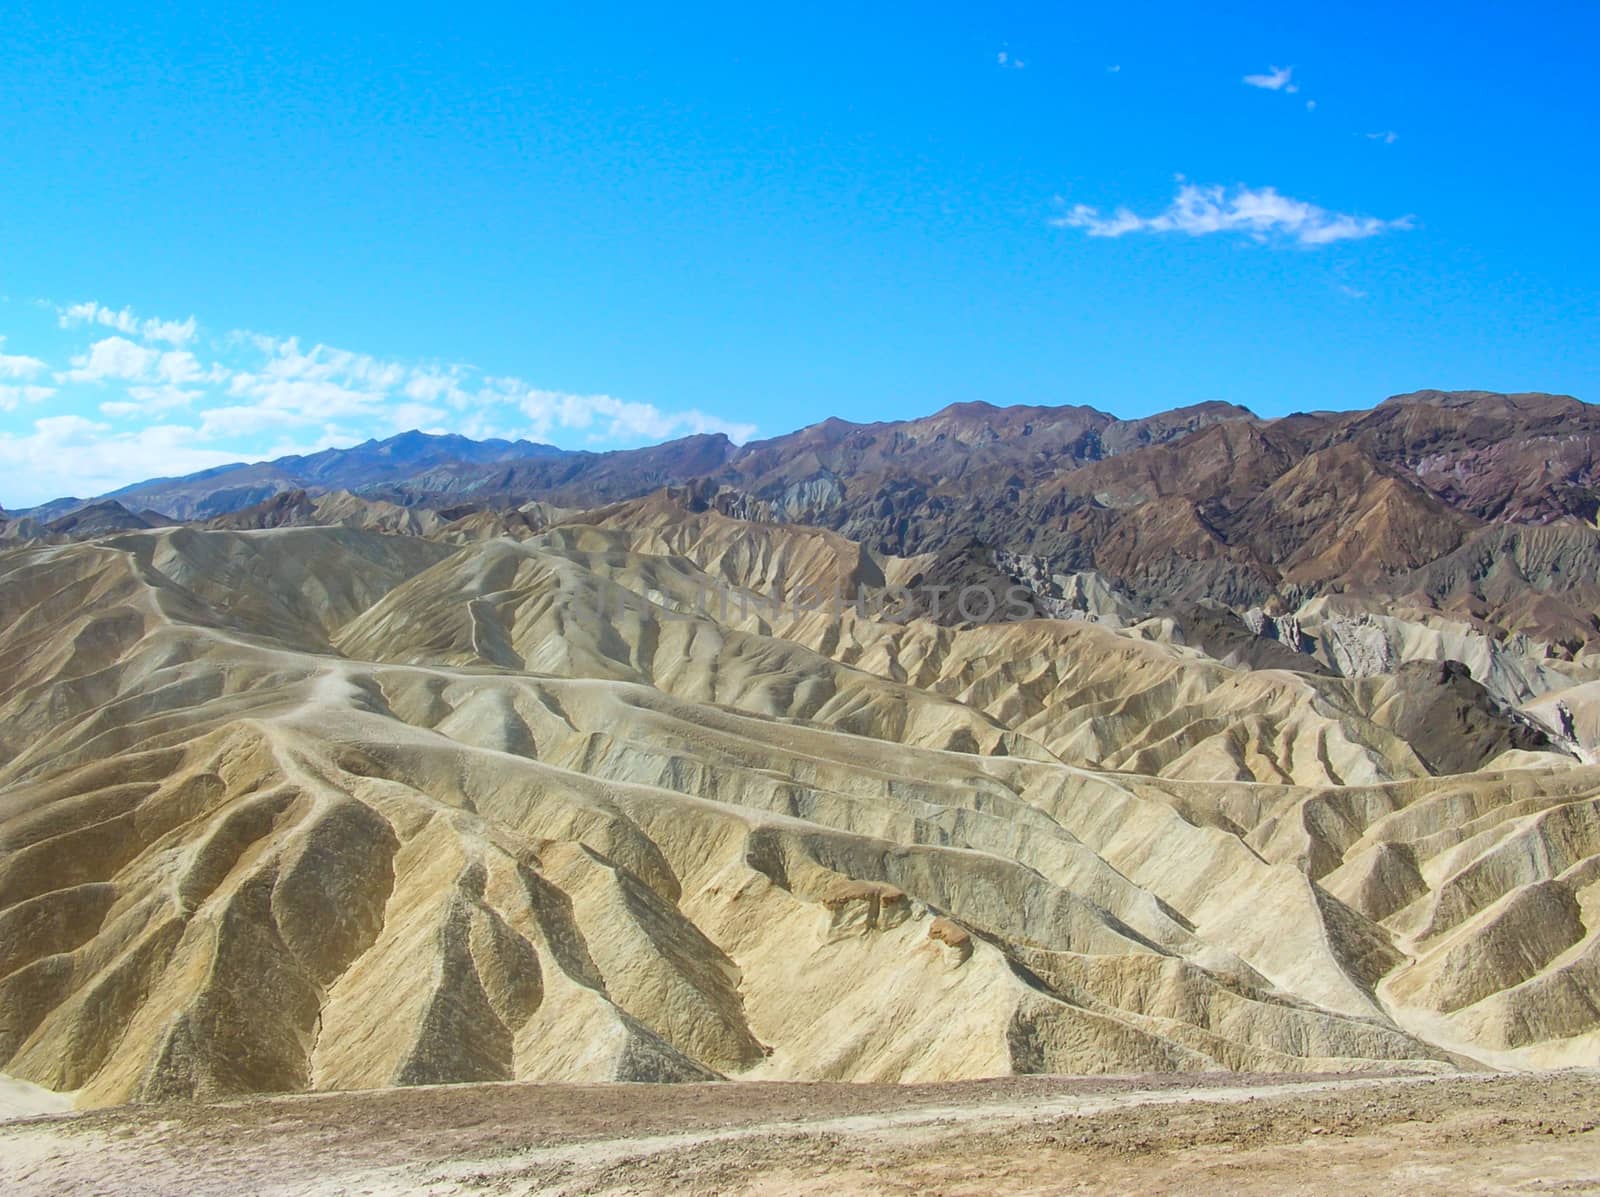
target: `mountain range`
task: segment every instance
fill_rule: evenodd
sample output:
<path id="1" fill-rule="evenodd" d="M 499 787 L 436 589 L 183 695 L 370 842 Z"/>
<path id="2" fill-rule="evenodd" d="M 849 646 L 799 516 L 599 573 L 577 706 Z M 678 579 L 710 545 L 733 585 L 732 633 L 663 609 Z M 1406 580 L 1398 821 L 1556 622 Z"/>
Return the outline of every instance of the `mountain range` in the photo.
<path id="1" fill-rule="evenodd" d="M 1600 1041 L 1600 539 L 1593 465 L 1600 411 L 1561 395 L 1418 392 L 1363 410 L 1262 419 L 1223 403 L 1123 421 L 1090 408 L 957 406 L 919 420 L 861 426 L 834 420 L 743 447 L 712 436 L 606 455 L 421 435 L 173 480 L 12 515 L 0 540 L 0 1070 L 89 1104 L 494 1080 L 935 1080 L 1037 1072 L 1452 1070 L 1589 1063 Z M 991 595 L 976 615 L 936 592 Z M 782 601 L 805 591 L 838 597 L 834 606 Z"/>
<path id="2" fill-rule="evenodd" d="M 689 487 L 698 502 L 753 519 L 827 527 L 884 554 L 939 554 L 934 580 L 1007 572 L 1102 577 L 1124 603 L 1145 613 L 1213 601 L 1235 608 L 1292 609 L 1311 597 L 1357 590 L 1399 602 L 1486 619 L 1490 625 L 1576 647 L 1600 637 L 1596 477 L 1600 410 L 1567 396 L 1426 391 L 1392 397 L 1370 410 L 1260 419 L 1241 407 L 1214 402 L 1126 421 L 1091 408 L 955 405 L 924 419 L 863 425 L 832 419 L 777 438 L 737 446 L 721 435 L 701 435 L 640 449 L 598 453 L 412 432 L 346 449 L 139 483 L 93 501 L 66 499 L 12 514 L 9 536 L 58 536 L 231 516 L 302 491 L 309 500 L 343 491 L 363 500 L 455 517 L 538 502 L 579 509 L 638 497 L 662 487 Z"/>

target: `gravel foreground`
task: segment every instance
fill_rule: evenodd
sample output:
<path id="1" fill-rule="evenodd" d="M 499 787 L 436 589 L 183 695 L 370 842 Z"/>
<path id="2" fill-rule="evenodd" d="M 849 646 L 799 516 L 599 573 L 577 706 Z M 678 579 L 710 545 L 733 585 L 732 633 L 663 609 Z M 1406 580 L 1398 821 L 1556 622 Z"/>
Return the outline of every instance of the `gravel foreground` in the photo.
<path id="1" fill-rule="evenodd" d="M 1017 1078 L 932 1085 L 727 1084 L 557 1086 L 518 1084 L 442 1087 L 123 1108 L 27 1119 L 0 1126 L 0 1190 L 10 1194 L 414 1194 L 653 1194 L 1338 1193 L 1343 1194 L 1600 1193 L 1600 1069 L 1538 1074 L 1438 1077 L 1149 1076 L 1130 1078 Z"/>

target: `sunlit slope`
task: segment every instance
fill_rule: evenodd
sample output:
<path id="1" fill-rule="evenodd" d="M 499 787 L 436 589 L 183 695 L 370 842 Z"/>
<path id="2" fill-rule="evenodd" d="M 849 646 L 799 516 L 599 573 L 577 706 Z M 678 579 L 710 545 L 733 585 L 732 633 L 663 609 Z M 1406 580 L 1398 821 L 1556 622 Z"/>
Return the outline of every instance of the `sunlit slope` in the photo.
<path id="1" fill-rule="evenodd" d="M 1192 650 L 1053 620 L 973 629 L 723 610 L 698 598 L 714 581 L 762 590 L 781 578 L 875 586 L 883 567 L 837 536 L 660 508 L 461 546 L 345 528 L 145 532 L 0 556 L 0 1070 L 98 1103 L 141 1098 L 493 1079 L 938 1079 L 1023 1071 L 1447 1067 L 1468 1055 L 1556 1062 L 1591 1054 L 1600 1019 L 1591 1005 L 1600 833 L 1592 768 L 1525 768 L 1432 777 L 1378 699 L 1341 679 L 1234 671 Z"/>

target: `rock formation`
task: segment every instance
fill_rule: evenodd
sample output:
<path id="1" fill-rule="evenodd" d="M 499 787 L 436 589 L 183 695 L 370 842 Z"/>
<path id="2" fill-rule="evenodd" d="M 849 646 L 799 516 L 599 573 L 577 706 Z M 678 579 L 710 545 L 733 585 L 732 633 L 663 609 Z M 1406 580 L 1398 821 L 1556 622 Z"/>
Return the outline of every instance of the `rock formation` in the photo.
<path id="1" fill-rule="evenodd" d="M 746 521 L 663 494 L 621 506 L 508 521 L 515 535 L 457 536 L 461 519 L 404 526 L 295 525 L 306 502 L 288 499 L 281 526 L 117 530 L 80 543 L 18 545 L 0 559 L 0 1068 L 89 1102 L 512 1078 L 674 1080 L 703 1077 L 916 1080 L 1027 1071 L 1452 1068 L 1466 1061 L 1556 1063 L 1589 1060 L 1600 1037 L 1593 968 L 1600 955 L 1600 775 L 1546 739 L 1461 667 L 1413 666 L 1364 678 L 1227 663 L 1152 627 L 1042 618 L 972 625 L 704 601 L 801 583 L 849 594 L 915 575 L 919 567 L 818 528 Z"/>

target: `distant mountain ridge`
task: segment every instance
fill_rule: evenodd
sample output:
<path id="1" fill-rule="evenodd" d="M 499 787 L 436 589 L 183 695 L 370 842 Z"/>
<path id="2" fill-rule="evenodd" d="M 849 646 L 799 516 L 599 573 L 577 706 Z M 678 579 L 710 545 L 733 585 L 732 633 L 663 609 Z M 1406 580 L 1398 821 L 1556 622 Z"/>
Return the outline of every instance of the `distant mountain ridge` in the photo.
<path id="1" fill-rule="evenodd" d="M 939 460 L 958 448 L 977 452 L 1013 437 L 1039 434 L 1038 447 L 1056 446 L 1077 464 L 1226 418 L 1254 418 L 1246 409 L 1223 403 L 1203 404 L 1141 419 L 1123 420 L 1088 406 L 995 406 L 981 402 L 954 404 L 929 417 L 861 425 L 833 417 L 782 436 L 737 446 L 723 434 L 698 434 L 642 448 L 601 452 L 562 449 L 547 444 L 407 431 L 386 439 L 265 461 L 232 463 L 182 476 L 147 479 L 89 499 L 66 497 L 9 512 L 10 517 L 49 522 L 101 501 L 115 500 L 130 511 L 147 510 L 178 520 L 206 519 L 240 510 L 285 491 L 304 490 L 313 494 L 344 490 L 410 504 L 456 501 L 511 502 L 546 497 L 544 492 L 592 503 L 634 497 L 655 488 L 715 474 L 736 462 L 735 477 L 766 477 L 808 455 L 843 461 L 850 472 L 889 467 L 896 458 Z"/>
<path id="2" fill-rule="evenodd" d="M 373 439 L 347 449 L 327 449 L 314 454 L 288 456 L 265 462 L 227 465 L 181 477 L 151 479 L 116 490 L 99 498 L 116 500 L 131 509 L 148 509 L 176 519 L 204 519 L 238 510 L 290 489 L 358 491 L 401 478 L 410 478 L 445 465 L 487 465 L 500 462 L 566 456 L 563 450 L 534 442 L 493 439 L 480 441 L 454 434 L 438 435 L 412 430 L 384 440 Z"/>
<path id="3" fill-rule="evenodd" d="M 137 484 L 94 501 L 61 501 L 12 515 L 0 528 L 5 538 L 64 537 L 227 517 L 238 527 L 353 520 L 371 528 L 416 525 L 395 512 L 423 512 L 440 527 L 476 512 L 511 512 L 533 501 L 553 508 L 590 509 L 680 487 L 692 503 L 740 518 L 826 527 L 878 554 L 929 558 L 927 580 L 1004 585 L 1005 577 L 1084 578 L 1096 594 L 1109 585 L 1117 603 L 1151 613 L 1215 601 L 1235 610 L 1292 610 L 1310 597 L 1353 590 L 1459 614 L 1565 645 L 1600 642 L 1600 409 L 1563 394 L 1421 391 L 1389 398 L 1372 409 L 1260 418 L 1238 405 L 1209 402 L 1127 421 L 1085 405 L 1050 407 L 961 403 L 919 419 L 863 424 L 834 419 L 739 447 L 720 434 L 697 435 L 641 448 L 599 453 L 411 432 L 363 445 Z M 355 512 L 361 504 L 381 504 L 378 514 Z"/>

